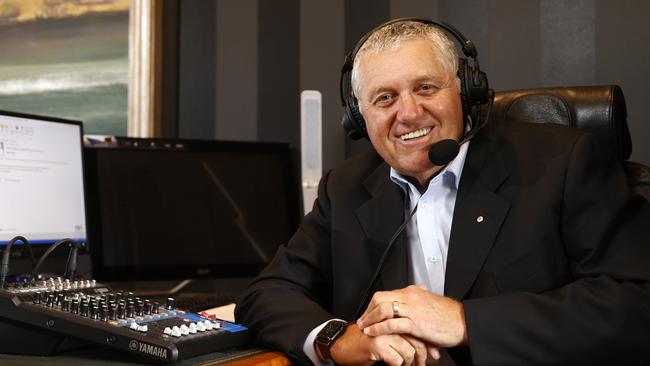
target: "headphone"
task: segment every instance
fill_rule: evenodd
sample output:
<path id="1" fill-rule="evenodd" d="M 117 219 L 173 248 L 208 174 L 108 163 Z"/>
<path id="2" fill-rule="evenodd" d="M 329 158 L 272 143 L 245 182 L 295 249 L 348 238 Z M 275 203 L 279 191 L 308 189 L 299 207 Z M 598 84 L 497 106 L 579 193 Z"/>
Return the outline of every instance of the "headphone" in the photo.
<path id="1" fill-rule="evenodd" d="M 473 67 L 466 58 L 459 58 L 457 75 L 460 80 L 460 94 L 464 116 L 472 116 L 473 108 L 491 102 L 493 95 L 488 86 L 488 80 L 486 74 L 480 70 L 478 59 L 478 53 L 472 41 L 463 36 L 458 30 L 449 24 L 436 22 L 425 18 L 398 18 L 384 23 L 373 29 L 362 37 L 352 51 L 346 55 L 344 64 L 341 70 L 340 87 L 340 96 L 344 112 L 341 123 L 348 136 L 354 140 L 368 137 L 365 120 L 360 112 L 357 98 L 353 95 L 351 84 L 351 73 L 357 53 L 370 36 L 381 28 L 394 23 L 408 21 L 412 21 L 434 26 L 442 29 L 453 36 L 462 46 L 463 55 L 473 59 Z M 470 131 L 475 129 L 472 124 Z"/>

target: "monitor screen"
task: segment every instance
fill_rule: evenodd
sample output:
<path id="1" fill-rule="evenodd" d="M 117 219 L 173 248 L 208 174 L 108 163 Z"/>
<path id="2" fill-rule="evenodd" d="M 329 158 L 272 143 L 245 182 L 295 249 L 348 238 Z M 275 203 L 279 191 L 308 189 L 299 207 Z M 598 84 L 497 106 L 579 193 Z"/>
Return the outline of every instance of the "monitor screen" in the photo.
<path id="1" fill-rule="evenodd" d="M 135 280 L 210 277 L 252 277 L 271 260 L 278 246 L 286 242 L 296 229 L 301 216 L 300 190 L 292 152 L 288 144 L 268 143 L 138 139 L 122 138 L 110 146 L 86 146 L 86 162 L 89 221 L 89 242 L 94 276 L 100 280 Z"/>
<path id="2" fill-rule="evenodd" d="M 33 246 L 51 244 L 63 238 L 69 238 L 79 242 L 86 242 L 86 234 L 82 150 L 82 126 L 80 122 L 47 117 L 0 111 L 0 245 L 5 245 L 13 238 L 19 235 L 25 237 Z"/>

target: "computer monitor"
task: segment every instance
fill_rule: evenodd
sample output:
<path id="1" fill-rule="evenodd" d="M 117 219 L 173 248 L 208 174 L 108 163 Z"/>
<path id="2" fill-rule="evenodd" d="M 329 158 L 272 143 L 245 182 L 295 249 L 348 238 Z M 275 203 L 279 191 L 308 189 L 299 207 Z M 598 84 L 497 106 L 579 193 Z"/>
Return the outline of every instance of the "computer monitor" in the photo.
<path id="1" fill-rule="evenodd" d="M 82 122 L 66 120 L 58 118 L 0 111 L 0 250 L 13 238 L 19 235 L 25 237 L 37 252 L 43 252 L 51 244 L 61 239 L 68 238 L 78 242 L 86 242 L 86 230 L 82 151 Z M 19 252 L 24 245 L 15 245 L 11 251 Z"/>
<path id="2" fill-rule="evenodd" d="M 288 144 L 278 143 L 234 142 L 118 138 L 114 144 L 86 146 L 85 151 L 89 235 L 88 239 L 94 278 L 105 281 L 134 281 L 164 279 L 250 277 L 256 275 L 273 257 L 278 246 L 286 242 L 296 229 L 302 215 L 299 180 L 293 154 Z"/>

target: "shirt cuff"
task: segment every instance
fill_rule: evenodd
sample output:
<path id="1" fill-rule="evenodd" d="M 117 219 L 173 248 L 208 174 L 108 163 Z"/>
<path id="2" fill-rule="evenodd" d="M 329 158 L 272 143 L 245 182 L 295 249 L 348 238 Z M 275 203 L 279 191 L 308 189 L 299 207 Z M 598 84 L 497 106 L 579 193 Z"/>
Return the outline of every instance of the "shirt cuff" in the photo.
<path id="1" fill-rule="evenodd" d="M 303 351 L 307 357 L 311 360 L 314 365 L 323 365 L 318 356 L 315 349 L 314 344 L 315 339 L 318 334 L 325 326 L 328 323 L 332 320 L 342 320 L 340 319 L 331 319 L 324 322 L 312 330 L 308 335 L 303 346 Z"/>

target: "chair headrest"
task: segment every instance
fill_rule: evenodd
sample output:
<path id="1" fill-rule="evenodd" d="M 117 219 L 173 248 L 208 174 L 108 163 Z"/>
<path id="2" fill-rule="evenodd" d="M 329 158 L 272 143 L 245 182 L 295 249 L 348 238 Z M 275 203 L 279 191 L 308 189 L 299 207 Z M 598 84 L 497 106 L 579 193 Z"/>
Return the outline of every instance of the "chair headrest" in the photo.
<path id="1" fill-rule="evenodd" d="M 631 138 L 626 120 L 627 114 L 623 92 L 619 86 L 613 85 L 602 86 L 564 87 L 527 89 L 497 92 L 492 109 L 490 118 L 499 118 L 538 123 L 556 123 L 580 129 L 594 134 L 604 146 L 608 146 L 613 154 L 621 160 L 627 160 L 631 153 Z"/>

